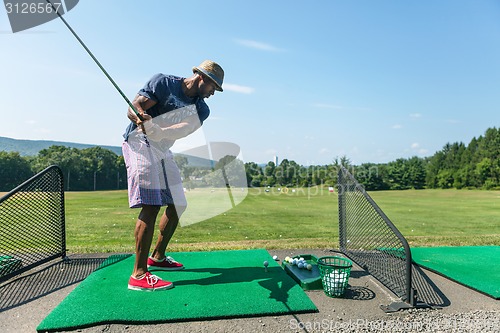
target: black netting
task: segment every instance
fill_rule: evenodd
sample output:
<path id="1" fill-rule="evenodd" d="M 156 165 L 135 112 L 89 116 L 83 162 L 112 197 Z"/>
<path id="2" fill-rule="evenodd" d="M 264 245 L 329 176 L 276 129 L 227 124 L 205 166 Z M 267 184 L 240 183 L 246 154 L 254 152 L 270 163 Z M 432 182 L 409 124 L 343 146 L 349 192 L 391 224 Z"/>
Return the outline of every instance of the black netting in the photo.
<path id="1" fill-rule="evenodd" d="M 64 257 L 66 252 L 63 177 L 60 168 L 56 166 L 51 166 L 23 183 L 0 199 L 0 282 L 13 276 L 57 257 Z"/>
<path id="2" fill-rule="evenodd" d="M 342 167 L 338 175 L 339 222 L 340 250 L 397 295 L 407 302 L 412 302 L 411 295 L 411 254 L 407 241 L 367 193 L 364 189 L 346 169 Z"/>

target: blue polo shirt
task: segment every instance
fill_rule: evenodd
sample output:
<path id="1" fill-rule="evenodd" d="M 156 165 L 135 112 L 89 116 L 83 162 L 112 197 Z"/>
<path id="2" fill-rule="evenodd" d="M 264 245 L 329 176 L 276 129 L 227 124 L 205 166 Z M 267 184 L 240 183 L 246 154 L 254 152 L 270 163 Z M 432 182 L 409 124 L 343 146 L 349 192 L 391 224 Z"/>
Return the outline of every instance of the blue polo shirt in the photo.
<path id="1" fill-rule="evenodd" d="M 196 107 L 201 125 L 208 118 L 210 111 L 208 106 L 203 99 L 199 97 L 191 98 L 185 95 L 182 89 L 182 82 L 184 78 L 170 75 L 165 75 L 160 73 L 153 76 L 138 93 L 138 94 L 148 98 L 156 102 L 154 106 L 147 110 L 147 114 L 154 118 L 158 116 L 174 110 L 194 104 Z M 123 136 L 126 141 L 130 133 L 138 127 L 135 123 L 131 122 L 128 126 Z"/>

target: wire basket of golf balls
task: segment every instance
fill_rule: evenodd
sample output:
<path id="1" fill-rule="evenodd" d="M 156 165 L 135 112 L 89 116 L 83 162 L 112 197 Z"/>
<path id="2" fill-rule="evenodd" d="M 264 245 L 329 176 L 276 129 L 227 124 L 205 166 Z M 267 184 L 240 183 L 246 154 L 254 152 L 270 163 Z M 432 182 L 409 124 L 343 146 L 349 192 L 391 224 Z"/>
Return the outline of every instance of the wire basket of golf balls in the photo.
<path id="1" fill-rule="evenodd" d="M 346 290 L 352 266 L 352 261 L 342 257 L 328 256 L 326 257 L 320 257 L 317 262 L 320 273 L 323 289 L 326 295 L 332 297 L 339 297 L 343 296 Z"/>

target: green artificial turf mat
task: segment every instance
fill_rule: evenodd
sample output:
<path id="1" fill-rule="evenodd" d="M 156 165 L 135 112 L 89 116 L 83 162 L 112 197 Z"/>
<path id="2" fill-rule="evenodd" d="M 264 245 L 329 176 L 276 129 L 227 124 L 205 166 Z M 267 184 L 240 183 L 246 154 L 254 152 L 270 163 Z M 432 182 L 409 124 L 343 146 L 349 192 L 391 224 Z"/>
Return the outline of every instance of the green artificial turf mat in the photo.
<path id="1" fill-rule="evenodd" d="M 500 246 L 465 246 L 461 247 L 442 247 L 420 248 L 411 248 L 412 260 L 419 265 L 429 269 L 455 281 L 476 290 L 488 295 L 496 299 L 500 299 L 500 266 L 498 263 L 500 256 Z"/>
<path id="2" fill-rule="evenodd" d="M 151 271 L 165 280 L 174 282 L 175 287 L 169 290 L 150 292 L 128 290 L 127 286 L 134 262 L 135 256 L 112 256 L 72 291 L 37 327 L 38 331 L 53 331 L 79 328 L 108 323 L 121 323 L 138 324 L 271 315 L 294 313 L 316 312 L 317 308 L 301 288 L 272 258 L 265 249 L 254 250 L 175 253 L 174 258 L 185 265 L 186 269 L 179 271 Z M 266 273 L 263 265 L 263 261 L 269 261 L 269 266 Z"/>

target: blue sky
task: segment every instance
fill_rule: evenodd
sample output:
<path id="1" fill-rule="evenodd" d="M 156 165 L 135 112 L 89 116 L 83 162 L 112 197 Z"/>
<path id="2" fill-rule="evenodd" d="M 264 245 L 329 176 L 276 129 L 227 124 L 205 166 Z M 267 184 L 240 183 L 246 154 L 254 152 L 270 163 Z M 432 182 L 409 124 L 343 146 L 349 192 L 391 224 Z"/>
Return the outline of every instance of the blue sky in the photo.
<path id="1" fill-rule="evenodd" d="M 499 127 L 500 120 L 500 1 L 490 0 L 392 1 L 388 0 L 352 1 L 159 1 L 85 0 L 64 16 L 125 93 L 131 100 L 150 76 L 159 72 L 184 76 L 191 76 L 191 68 L 207 58 L 219 62 L 225 70 L 224 91 L 206 100 L 212 112 L 201 133 L 207 141 L 227 141 L 240 145 L 244 162 L 266 163 L 276 155 L 304 165 L 329 164 L 337 157 L 346 156 L 355 164 L 368 162 L 381 163 L 414 156 L 431 156 L 449 142 L 469 142 L 490 127 Z M 19 139 L 52 140 L 119 146 L 127 123 L 125 102 L 59 19 L 23 32 L 12 34 L 5 9 L 0 9 L 0 58 L 3 126 L 0 135 Z"/>

